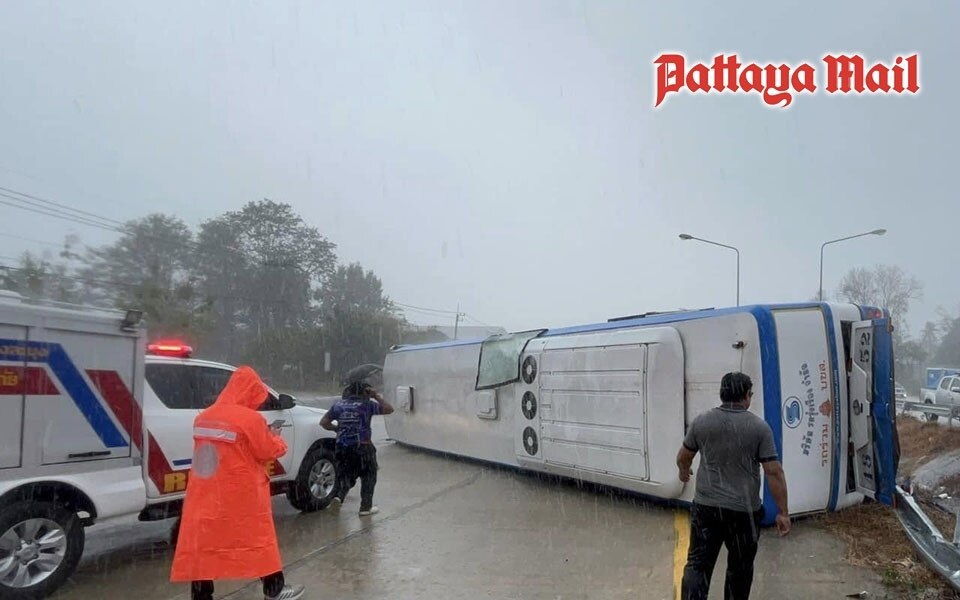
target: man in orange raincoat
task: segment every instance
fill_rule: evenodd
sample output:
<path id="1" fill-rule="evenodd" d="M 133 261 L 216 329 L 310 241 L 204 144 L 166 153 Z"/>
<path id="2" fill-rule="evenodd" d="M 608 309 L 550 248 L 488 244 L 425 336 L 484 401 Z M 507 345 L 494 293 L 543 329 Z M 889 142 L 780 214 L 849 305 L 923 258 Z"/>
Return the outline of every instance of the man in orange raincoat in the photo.
<path id="1" fill-rule="evenodd" d="M 279 433 L 269 427 L 256 409 L 268 398 L 268 389 L 251 367 L 240 367 L 231 377 L 213 405 L 199 414 L 193 423 L 194 451 L 170 581 L 191 581 L 192 600 L 213 600 L 213 580 L 262 578 L 265 600 L 295 600 L 303 596 L 303 586 L 285 586 L 280 555 L 273 521 L 267 465 L 287 452 L 287 447 Z"/>

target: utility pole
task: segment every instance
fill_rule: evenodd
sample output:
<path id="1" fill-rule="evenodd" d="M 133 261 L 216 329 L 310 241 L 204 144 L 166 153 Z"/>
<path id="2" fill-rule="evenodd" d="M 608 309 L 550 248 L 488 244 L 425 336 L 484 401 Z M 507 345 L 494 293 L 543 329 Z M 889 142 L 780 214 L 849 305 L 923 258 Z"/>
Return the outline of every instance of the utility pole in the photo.
<path id="1" fill-rule="evenodd" d="M 458 303 L 456 312 L 455 323 L 454 336 L 454 340 L 457 340 L 458 332 L 459 321 L 461 316 L 459 303 Z"/>

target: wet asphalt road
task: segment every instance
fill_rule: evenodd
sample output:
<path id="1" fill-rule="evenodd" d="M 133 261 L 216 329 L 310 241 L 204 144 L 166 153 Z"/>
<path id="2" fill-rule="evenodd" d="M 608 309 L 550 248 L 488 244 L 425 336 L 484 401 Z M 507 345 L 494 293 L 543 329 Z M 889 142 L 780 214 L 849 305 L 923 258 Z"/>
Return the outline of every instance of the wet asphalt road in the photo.
<path id="1" fill-rule="evenodd" d="M 597 598 L 674 599 L 675 581 L 684 563 L 676 548 L 686 526 L 685 512 L 645 504 L 636 498 L 446 458 L 397 445 L 387 440 L 381 419 L 374 425 L 381 467 L 376 501 L 382 512 L 371 518 L 358 517 L 358 489 L 354 490 L 339 513 L 299 514 L 281 496 L 274 499 L 275 517 L 288 581 L 308 585 L 307 599 L 408 600 L 495 598 L 558 600 Z M 172 522 L 103 525 L 88 531 L 87 551 L 76 575 L 54 597 L 58 600 L 109 598 L 160 600 L 188 598 L 187 586 L 167 582 L 173 552 L 167 540 Z M 843 598 L 846 594 L 867 590 L 872 598 L 887 597 L 874 574 L 842 563 L 843 545 L 809 521 L 801 521 L 786 540 L 765 531 L 757 561 L 754 597 L 790 599 Z M 217 585 L 217 597 L 247 600 L 262 598 L 257 582 L 222 582 Z M 710 598 L 722 598 L 722 580 L 726 556 L 720 557 Z"/>

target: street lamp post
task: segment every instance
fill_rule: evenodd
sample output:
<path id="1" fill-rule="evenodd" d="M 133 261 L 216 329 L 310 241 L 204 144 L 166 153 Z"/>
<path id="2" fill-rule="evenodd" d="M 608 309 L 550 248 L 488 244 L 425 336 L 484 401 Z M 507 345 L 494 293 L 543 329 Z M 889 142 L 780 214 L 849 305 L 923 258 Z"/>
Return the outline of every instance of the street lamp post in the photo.
<path id="1" fill-rule="evenodd" d="M 690 240 L 694 240 L 713 245 L 732 250 L 736 252 L 737 262 L 736 289 L 736 302 L 738 307 L 740 304 L 740 254 L 738 249 L 732 246 L 700 238 L 684 233 L 679 235 L 680 239 L 685 241 Z"/>
<path id="2" fill-rule="evenodd" d="M 884 235 L 888 230 L 881 228 L 870 231 L 825 242 L 821 245 L 820 256 L 820 270 L 819 291 L 818 298 L 821 303 L 823 300 L 823 263 L 824 249 L 827 245 L 866 236 L 871 235 L 875 235 L 880 236 Z"/>

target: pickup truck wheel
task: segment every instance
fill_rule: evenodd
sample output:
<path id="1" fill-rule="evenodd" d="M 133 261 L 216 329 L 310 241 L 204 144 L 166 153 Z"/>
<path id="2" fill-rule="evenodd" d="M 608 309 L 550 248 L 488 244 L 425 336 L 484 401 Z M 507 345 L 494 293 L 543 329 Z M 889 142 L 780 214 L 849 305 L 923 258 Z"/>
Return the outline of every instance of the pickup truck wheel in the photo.
<path id="1" fill-rule="evenodd" d="M 925 419 L 927 422 L 934 423 L 938 422 L 939 416 L 935 414 L 925 413 Z M 929 399 L 924 402 L 925 405 L 931 405 L 933 404 Z"/>
<path id="2" fill-rule="evenodd" d="M 76 568 L 83 552 L 85 536 L 82 524 L 74 512 L 51 502 L 25 502 L 15 502 L 0 509 L 0 598 L 15 600 L 34 600 L 47 597 L 63 584 Z"/>
<path id="3" fill-rule="evenodd" d="M 296 480 L 290 484 L 287 493 L 288 500 L 293 507 L 303 512 L 314 512 L 325 508 L 332 499 L 336 490 L 336 466 L 334 454 L 331 450 L 320 447 L 314 449 L 307 454 L 302 463 Z"/>

